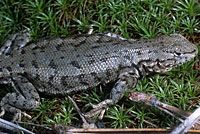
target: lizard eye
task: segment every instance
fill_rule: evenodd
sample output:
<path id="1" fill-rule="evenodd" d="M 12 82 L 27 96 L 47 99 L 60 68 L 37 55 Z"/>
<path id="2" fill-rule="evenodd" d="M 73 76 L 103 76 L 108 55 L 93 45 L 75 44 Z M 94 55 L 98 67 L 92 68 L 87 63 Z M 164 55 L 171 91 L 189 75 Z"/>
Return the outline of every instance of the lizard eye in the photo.
<path id="1" fill-rule="evenodd" d="M 173 54 L 176 56 L 180 56 L 181 54 L 182 53 L 177 53 L 179 52 Z"/>

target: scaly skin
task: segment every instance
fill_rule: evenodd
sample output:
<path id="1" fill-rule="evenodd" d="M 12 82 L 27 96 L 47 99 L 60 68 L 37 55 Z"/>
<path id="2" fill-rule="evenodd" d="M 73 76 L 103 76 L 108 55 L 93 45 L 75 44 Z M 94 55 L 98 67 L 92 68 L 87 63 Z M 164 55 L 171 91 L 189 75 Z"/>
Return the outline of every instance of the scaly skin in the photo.
<path id="1" fill-rule="evenodd" d="M 126 90 L 134 87 L 138 81 L 150 73 L 156 73 L 165 72 L 194 58 L 197 54 L 197 47 L 179 34 L 173 34 L 169 36 L 164 35 L 151 39 L 142 39 L 136 40 L 130 39 L 126 39 L 118 35 L 110 33 L 83 34 L 66 37 L 47 37 L 31 42 L 29 40 L 29 32 L 23 31 L 14 35 L 6 41 L 0 51 L 0 79 L 1 83 L 11 83 L 16 91 L 15 93 L 9 93 L 1 100 L 2 116 L 4 111 L 8 111 L 16 114 L 15 119 L 20 118 L 21 116 L 21 110 L 29 110 L 37 107 L 40 103 L 39 93 L 44 93 L 48 95 L 61 95 L 65 96 L 76 92 L 81 91 L 95 87 L 100 84 L 114 81 L 115 85 L 111 91 L 111 98 L 93 106 L 95 108 L 89 113 L 96 111 L 102 111 L 102 108 L 117 103 L 123 96 Z"/>

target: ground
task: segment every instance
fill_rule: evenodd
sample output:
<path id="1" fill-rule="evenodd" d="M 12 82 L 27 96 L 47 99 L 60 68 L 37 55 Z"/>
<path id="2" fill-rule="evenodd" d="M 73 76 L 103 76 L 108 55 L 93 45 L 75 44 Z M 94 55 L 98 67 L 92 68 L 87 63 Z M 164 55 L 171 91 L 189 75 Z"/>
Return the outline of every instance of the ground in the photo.
<path id="1" fill-rule="evenodd" d="M 121 35 L 126 38 L 152 38 L 160 34 L 180 33 L 199 47 L 200 41 L 200 4 L 194 0 L 181 0 L 177 1 L 171 0 L 165 0 L 161 1 L 155 0 L 147 0 L 143 1 L 135 0 L 96 0 L 57 0 L 53 1 L 45 0 L 0 0 L 0 44 L 11 34 L 24 29 L 29 29 L 33 40 L 46 36 L 64 36 L 79 33 L 87 33 L 92 26 L 95 32 L 112 32 Z M 130 89 L 130 91 L 141 91 L 153 94 L 161 101 L 187 111 L 192 111 L 200 105 L 200 90 L 199 85 L 200 79 L 200 63 L 197 56 L 194 60 L 163 74 L 157 74 L 148 76 L 139 83 L 134 89 Z M 105 127 L 120 128 L 156 128 L 169 128 L 180 123 L 179 121 L 157 109 L 141 104 L 137 104 L 128 100 L 128 92 L 119 103 L 109 108 L 102 121 Z M 80 118 L 68 99 L 64 97 L 54 97 L 42 96 L 42 104 L 38 108 L 28 112 L 33 118 L 30 120 L 23 117 L 23 122 L 30 122 L 50 126 L 55 123 L 60 123 L 68 125 L 75 125 Z M 101 85 L 92 91 L 88 91 L 74 95 L 73 97 L 82 111 L 88 111 L 91 107 L 88 102 L 96 104 L 104 99 L 109 97 L 110 90 L 113 84 L 105 86 Z M 12 87 L 2 85 L 0 88 L 0 99 L 8 92 L 12 92 Z M 38 131 L 34 127 L 30 127 L 32 131 Z"/>

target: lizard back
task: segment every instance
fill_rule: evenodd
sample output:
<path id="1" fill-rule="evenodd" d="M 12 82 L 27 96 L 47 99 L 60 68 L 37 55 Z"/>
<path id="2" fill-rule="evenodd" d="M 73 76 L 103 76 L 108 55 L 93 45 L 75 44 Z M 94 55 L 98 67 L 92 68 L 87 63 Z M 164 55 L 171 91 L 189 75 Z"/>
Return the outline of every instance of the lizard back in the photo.
<path id="1" fill-rule="evenodd" d="M 22 75 L 27 78 L 36 86 L 39 91 L 49 94 L 68 94 L 72 92 L 86 89 L 94 87 L 101 83 L 107 83 L 111 81 L 115 81 L 118 77 L 120 70 L 125 67 L 137 67 L 139 78 L 151 72 L 164 72 L 170 70 L 171 68 L 183 63 L 192 58 L 196 55 L 197 51 L 196 47 L 180 35 L 162 36 L 152 39 L 147 39 L 131 40 L 108 36 L 100 33 L 89 35 L 87 34 L 77 35 L 66 37 L 47 37 L 28 43 L 19 50 L 15 50 L 8 54 L 1 55 L 1 78 L 9 78 L 18 75 Z M 183 52 L 186 58 L 180 56 Z M 186 54 L 186 53 L 192 54 L 190 56 Z"/>

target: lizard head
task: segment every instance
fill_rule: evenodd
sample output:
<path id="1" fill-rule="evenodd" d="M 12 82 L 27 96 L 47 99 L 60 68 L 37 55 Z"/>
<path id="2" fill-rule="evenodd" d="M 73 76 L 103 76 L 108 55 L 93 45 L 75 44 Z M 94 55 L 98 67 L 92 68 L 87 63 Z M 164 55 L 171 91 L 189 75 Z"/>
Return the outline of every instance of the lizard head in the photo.
<path id="1" fill-rule="evenodd" d="M 173 68 L 189 61 L 192 59 L 197 55 L 198 51 L 197 47 L 193 44 L 189 42 L 186 38 L 179 34 L 172 34 L 168 36 L 166 36 L 164 35 L 154 39 L 151 41 L 156 41 L 152 44 L 154 44 L 154 47 L 152 47 L 155 54 L 154 57 L 152 54 L 154 60 L 153 65 L 150 70 L 149 70 L 150 64 L 146 66 L 149 71 L 151 72 L 165 72 L 170 70 Z"/>

